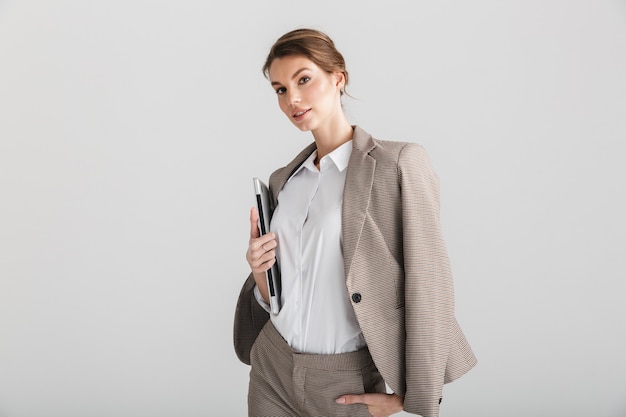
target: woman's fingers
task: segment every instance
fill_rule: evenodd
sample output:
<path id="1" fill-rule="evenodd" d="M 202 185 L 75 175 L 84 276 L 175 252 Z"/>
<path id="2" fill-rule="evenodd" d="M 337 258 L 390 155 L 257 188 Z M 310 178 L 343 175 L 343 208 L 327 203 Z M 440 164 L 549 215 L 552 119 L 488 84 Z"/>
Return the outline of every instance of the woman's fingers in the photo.
<path id="1" fill-rule="evenodd" d="M 259 237 L 260 233 L 258 225 L 258 210 L 256 207 L 252 207 L 250 211 L 250 237 L 251 239 Z"/>
<path id="2" fill-rule="evenodd" d="M 246 259 L 254 273 L 259 273 L 267 271 L 275 262 L 277 242 L 274 233 L 271 232 L 259 237 L 258 218 L 258 210 L 253 206 L 250 211 L 250 237 L 249 246 L 246 255 Z"/>
<path id="3" fill-rule="evenodd" d="M 271 268 L 271 267 L 275 262 L 275 251 L 273 250 L 263 254 L 263 255 L 258 258 L 252 258 L 249 262 L 252 272 L 257 273 L 264 272 Z"/>
<path id="4" fill-rule="evenodd" d="M 263 251 L 266 252 L 276 248 L 277 244 L 276 240 L 275 239 L 275 235 L 271 232 L 258 239 L 259 248 Z"/>
<path id="5" fill-rule="evenodd" d="M 276 239 L 274 233 L 271 232 L 258 238 L 251 238 L 249 242 L 249 251 L 253 253 L 257 257 L 264 253 L 274 249 L 277 245 Z"/>

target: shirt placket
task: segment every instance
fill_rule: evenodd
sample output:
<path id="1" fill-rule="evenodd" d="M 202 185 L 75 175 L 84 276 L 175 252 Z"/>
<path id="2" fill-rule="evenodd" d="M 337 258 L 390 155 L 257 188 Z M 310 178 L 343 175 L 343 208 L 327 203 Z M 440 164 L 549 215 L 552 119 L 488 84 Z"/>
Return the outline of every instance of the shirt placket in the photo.
<path id="1" fill-rule="evenodd" d="M 319 189 L 321 177 L 321 173 L 311 171 L 310 174 L 312 176 L 310 189 L 307 200 L 306 208 L 300 226 L 299 264 L 298 271 L 300 286 L 299 290 L 300 316 L 300 344 L 304 350 L 308 349 L 307 342 L 308 324 L 309 311 L 303 311 L 305 304 L 307 309 L 312 307 L 302 301 L 313 286 L 311 280 L 315 278 L 311 276 L 308 267 L 307 258 L 310 254 L 305 253 L 305 241 L 312 238 L 306 231 L 305 226 L 308 221 L 311 207 Z"/>

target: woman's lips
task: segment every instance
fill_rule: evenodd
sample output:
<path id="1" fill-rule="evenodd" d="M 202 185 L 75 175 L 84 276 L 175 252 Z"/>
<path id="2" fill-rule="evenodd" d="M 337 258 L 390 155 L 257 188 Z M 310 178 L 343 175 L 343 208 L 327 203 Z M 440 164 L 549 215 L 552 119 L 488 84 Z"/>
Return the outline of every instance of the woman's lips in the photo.
<path id="1" fill-rule="evenodd" d="M 308 109 L 304 110 L 298 110 L 292 114 L 292 117 L 297 121 L 299 121 L 303 119 L 307 114 L 310 110 L 311 109 Z"/>

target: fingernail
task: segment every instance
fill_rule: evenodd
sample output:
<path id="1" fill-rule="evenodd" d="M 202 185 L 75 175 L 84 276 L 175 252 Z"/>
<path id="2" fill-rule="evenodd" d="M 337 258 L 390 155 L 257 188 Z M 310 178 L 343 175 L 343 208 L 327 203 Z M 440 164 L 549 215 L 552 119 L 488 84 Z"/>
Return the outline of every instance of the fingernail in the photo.
<path id="1" fill-rule="evenodd" d="M 345 398 L 343 397 L 338 397 L 340 398 L 336 399 L 336 403 L 343 404 L 345 403 Z"/>

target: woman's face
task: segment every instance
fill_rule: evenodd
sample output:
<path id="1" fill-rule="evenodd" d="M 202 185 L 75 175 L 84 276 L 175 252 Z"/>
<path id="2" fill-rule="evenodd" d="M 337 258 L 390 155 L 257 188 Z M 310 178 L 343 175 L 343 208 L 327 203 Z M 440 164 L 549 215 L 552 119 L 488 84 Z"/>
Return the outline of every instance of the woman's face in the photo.
<path id="1" fill-rule="evenodd" d="M 330 123 L 337 117 L 342 117 L 343 111 L 341 107 L 340 92 L 344 85 L 344 76 L 342 72 L 329 73 L 323 70 L 313 62 L 304 56 L 295 55 L 275 59 L 269 67 L 269 78 L 278 98 L 279 107 L 294 125 L 303 131 L 313 131 Z"/>

